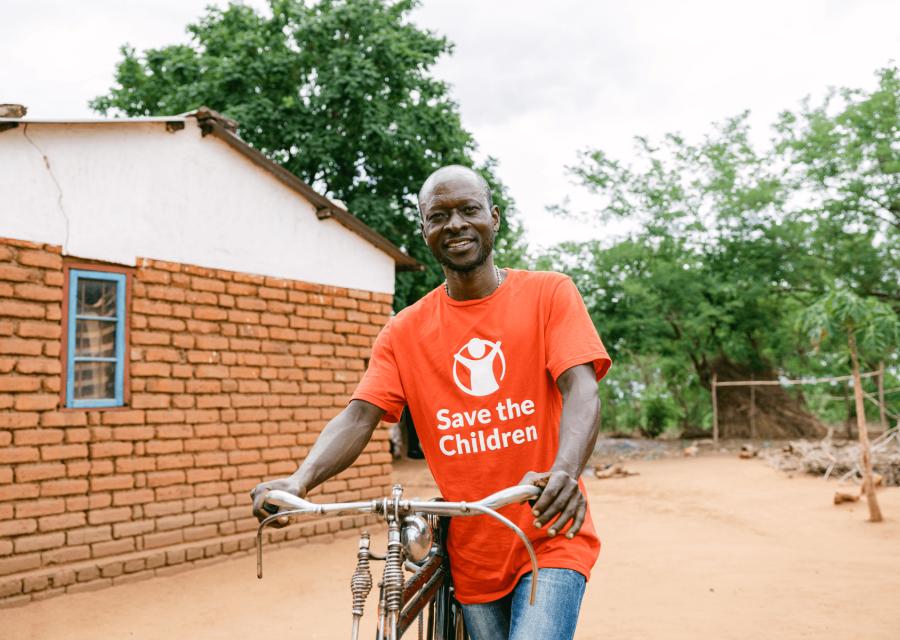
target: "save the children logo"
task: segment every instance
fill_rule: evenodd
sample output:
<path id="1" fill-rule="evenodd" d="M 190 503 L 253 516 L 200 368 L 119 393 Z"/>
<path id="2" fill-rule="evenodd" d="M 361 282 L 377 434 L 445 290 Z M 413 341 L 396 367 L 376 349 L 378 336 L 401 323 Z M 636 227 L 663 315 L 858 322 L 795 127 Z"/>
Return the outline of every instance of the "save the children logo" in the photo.
<path id="1" fill-rule="evenodd" d="M 453 378 L 456 385 L 467 394 L 480 397 L 490 395 L 499 389 L 499 382 L 505 377 L 506 369 L 506 363 L 500 341 L 493 342 L 479 338 L 472 338 L 454 355 L 453 366 Z"/>

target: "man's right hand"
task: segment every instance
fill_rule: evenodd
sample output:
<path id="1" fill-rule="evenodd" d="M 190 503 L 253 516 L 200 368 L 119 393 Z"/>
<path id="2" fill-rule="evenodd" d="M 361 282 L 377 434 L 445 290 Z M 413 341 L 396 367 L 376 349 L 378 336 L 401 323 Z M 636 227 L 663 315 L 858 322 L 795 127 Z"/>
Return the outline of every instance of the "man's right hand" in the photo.
<path id="1" fill-rule="evenodd" d="M 274 514 L 263 508 L 266 495 L 269 491 L 275 489 L 285 491 L 299 497 L 304 498 L 307 491 L 293 475 L 288 477 L 264 482 L 257 485 L 251 492 L 251 496 L 253 504 L 253 514 L 260 522 Z M 280 519 L 273 522 L 271 526 L 278 528 L 285 526 L 288 523 L 286 517 L 283 523 Z"/>

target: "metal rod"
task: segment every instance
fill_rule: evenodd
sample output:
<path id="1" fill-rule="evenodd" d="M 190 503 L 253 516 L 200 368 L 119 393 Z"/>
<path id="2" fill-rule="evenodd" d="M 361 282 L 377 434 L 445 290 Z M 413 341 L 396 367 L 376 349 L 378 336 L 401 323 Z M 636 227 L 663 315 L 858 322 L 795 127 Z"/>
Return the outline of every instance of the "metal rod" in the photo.
<path id="1" fill-rule="evenodd" d="M 384 597 L 385 598 L 383 582 L 379 584 L 379 605 L 378 609 L 379 617 L 379 621 L 376 636 L 376 640 L 384 640 L 385 636 L 384 636 L 386 624 L 386 615 L 387 615 Z"/>
<path id="2" fill-rule="evenodd" d="M 429 609 L 428 619 L 427 636 L 427 640 L 434 640 L 434 629 L 436 625 L 435 614 L 435 598 L 431 598 L 429 602 L 428 611 Z"/>
<path id="3" fill-rule="evenodd" d="M 263 540 L 263 531 L 265 527 L 274 521 L 288 518 L 293 515 L 298 515 L 303 513 L 298 510 L 291 510 L 271 515 L 263 520 L 258 527 L 256 539 L 257 563 L 257 577 L 261 580 L 263 573 L 262 554 Z"/>
<path id="4" fill-rule="evenodd" d="M 536 555 L 530 541 L 523 531 L 515 524 L 497 512 L 489 508 L 474 504 L 470 507 L 475 509 L 498 520 L 514 531 L 524 544 L 531 560 L 532 570 L 532 577 L 530 597 L 530 606 L 535 604 L 539 569 Z"/>
<path id="5" fill-rule="evenodd" d="M 286 508 L 301 514 L 317 514 L 322 515 L 342 511 L 353 511 L 361 513 L 370 513 L 378 510 L 378 501 L 367 501 L 321 504 L 313 503 L 288 492 L 281 490 L 274 489 L 267 492 L 265 496 L 265 503 Z"/>
<path id="6" fill-rule="evenodd" d="M 442 502 L 413 500 L 400 502 L 400 507 L 409 511 L 451 516 L 477 515 L 467 511 L 474 511 L 476 506 L 480 506 L 495 510 L 507 505 L 522 502 L 540 495 L 541 489 L 533 485 L 517 485 L 499 491 L 476 502 L 469 503 L 465 502 Z"/>

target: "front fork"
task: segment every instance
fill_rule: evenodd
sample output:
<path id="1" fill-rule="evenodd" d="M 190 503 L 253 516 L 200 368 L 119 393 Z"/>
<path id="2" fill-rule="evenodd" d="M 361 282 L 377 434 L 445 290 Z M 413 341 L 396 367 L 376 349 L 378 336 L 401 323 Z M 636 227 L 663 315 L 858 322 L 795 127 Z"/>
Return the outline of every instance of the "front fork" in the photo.
<path id="1" fill-rule="evenodd" d="M 419 640 L 424 638 L 424 604 L 428 602 L 429 616 L 428 640 L 466 640 L 461 608 L 453 600 L 449 566 L 446 554 L 440 553 L 424 564 L 408 586 L 409 608 L 401 615 L 404 605 L 404 561 L 406 557 L 401 530 L 401 521 L 399 509 L 400 487 L 395 485 L 391 503 L 385 501 L 384 510 L 388 522 L 387 547 L 384 559 L 370 551 L 370 538 L 367 532 L 362 533 L 359 541 L 358 562 L 351 581 L 353 623 L 351 639 L 357 640 L 366 598 L 372 587 L 369 559 L 384 560 L 385 564 L 382 579 L 379 584 L 378 626 L 375 640 L 398 640 L 400 632 L 410 626 L 412 616 L 417 616 Z M 441 518 L 438 533 L 438 547 L 447 539 L 449 518 Z M 431 547 L 434 555 L 436 547 Z"/>
<path id="2" fill-rule="evenodd" d="M 404 555 L 400 529 L 400 515 L 399 504 L 402 493 L 401 485 L 394 485 L 390 503 L 385 503 L 384 510 L 388 523 L 388 536 L 383 577 L 380 583 L 379 610 L 379 622 L 376 640 L 398 640 L 398 624 L 403 597 L 404 579 L 403 569 Z M 364 532 L 360 538 L 357 567 L 351 582 L 351 590 L 353 598 L 353 615 L 352 640 L 358 640 L 359 623 L 363 613 L 365 599 L 371 588 L 371 575 L 367 559 L 372 555 L 369 550 L 369 535 Z"/>
<path id="3" fill-rule="evenodd" d="M 403 593 L 403 556 L 399 525 L 395 519 L 389 523 L 387 553 L 384 559 L 385 563 L 383 578 L 380 584 L 378 640 L 397 640 L 397 629 Z M 369 560 L 372 555 L 370 551 L 370 535 L 363 531 L 359 541 L 357 566 L 351 579 L 352 609 L 353 619 L 351 633 L 352 640 L 358 640 L 360 622 L 364 613 L 365 601 L 372 587 L 372 581 Z"/>

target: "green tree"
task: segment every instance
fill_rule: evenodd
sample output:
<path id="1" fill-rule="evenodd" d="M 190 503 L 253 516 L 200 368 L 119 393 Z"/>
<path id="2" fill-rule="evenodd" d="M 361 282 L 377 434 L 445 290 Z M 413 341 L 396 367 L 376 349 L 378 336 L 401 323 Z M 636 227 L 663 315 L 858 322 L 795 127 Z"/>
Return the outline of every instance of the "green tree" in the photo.
<path id="1" fill-rule="evenodd" d="M 873 298 L 863 298 L 844 287 L 833 289 L 817 300 L 799 315 L 799 327 L 813 340 L 817 347 L 823 346 L 830 342 L 840 352 L 846 353 L 849 357 L 853 376 L 858 431 L 862 454 L 863 488 L 867 498 L 871 521 L 878 522 L 882 520 L 882 516 L 873 484 L 870 447 L 864 408 L 864 400 L 860 370 L 860 357 L 867 355 L 875 361 L 881 360 L 900 343 L 900 324 L 896 315 L 890 307 Z"/>
<path id="2" fill-rule="evenodd" d="M 790 219 L 806 226 L 805 259 L 819 267 L 813 270 L 819 277 L 809 276 L 805 288 L 819 295 L 830 286 L 833 277 L 838 277 L 859 295 L 876 297 L 888 303 L 896 310 L 900 309 L 900 253 L 896 250 L 900 242 L 900 80 L 900 71 L 893 66 L 877 71 L 878 86 L 871 92 L 847 89 L 832 92 L 816 107 L 806 100 L 797 112 L 783 112 L 776 125 L 776 150 L 780 161 L 786 168 L 784 180 L 796 198 L 786 212 Z"/>
<path id="3" fill-rule="evenodd" d="M 798 226 L 778 215 L 788 196 L 768 153 L 753 149 L 745 114 L 716 127 L 703 141 L 692 145 L 679 136 L 671 134 L 658 144 L 637 138 L 635 163 L 627 167 L 598 151 L 586 152 L 572 172 L 601 199 L 600 209 L 589 214 L 601 225 L 613 220 L 626 220 L 636 227 L 625 240 L 564 247 L 554 256 L 586 292 L 589 306 L 614 354 L 659 356 L 661 376 L 684 429 L 707 419 L 711 378 L 715 372 L 720 379 L 772 378 L 791 333 L 791 326 L 782 316 L 782 310 L 794 303 L 781 294 L 778 284 L 792 280 L 791 266 L 783 261 L 784 250 L 794 250 L 803 237 Z M 761 398 L 756 422 L 765 434 L 784 437 L 816 433 L 819 425 L 796 400 L 778 388 L 765 389 L 771 401 Z M 746 390 L 728 389 L 723 402 L 723 422 L 727 436 L 751 435 Z M 580 257 L 571 261 L 565 255 L 574 252 Z"/>
<path id="4" fill-rule="evenodd" d="M 793 195 L 791 205 L 785 209 L 786 220 L 804 230 L 800 250 L 790 255 L 797 277 L 790 283 L 783 283 L 786 293 L 807 305 L 837 287 L 846 289 L 862 298 L 874 298 L 888 304 L 895 313 L 900 311 L 900 251 L 900 152 L 900 73 L 895 65 L 876 71 L 877 86 L 871 91 L 852 89 L 833 90 L 817 105 L 806 99 L 797 110 L 784 112 L 775 124 L 776 156 L 784 168 L 784 182 Z M 846 352 L 819 351 L 809 364 L 832 368 L 846 366 Z M 848 401 L 845 412 L 848 430 L 854 413 L 854 404 Z M 886 377 L 895 379 L 897 370 L 889 365 Z M 879 362 L 870 359 L 864 364 L 872 370 Z M 833 403 L 828 403 L 833 413 L 838 407 Z"/>
<path id="5" fill-rule="evenodd" d="M 838 281 L 860 295 L 878 298 L 897 308 L 900 303 L 898 257 L 897 213 L 900 208 L 900 148 L 898 141 L 900 90 L 896 68 L 878 72 L 879 85 L 873 92 L 841 91 L 814 109 L 806 101 L 797 112 L 784 112 L 776 124 L 774 144 L 758 147 L 751 144 L 746 114 L 727 120 L 695 144 L 674 133 L 656 143 L 637 137 L 633 162 L 625 165 L 597 149 L 585 151 L 571 171 L 575 178 L 599 199 L 596 210 L 576 214 L 602 225 L 625 220 L 631 227 L 625 238 L 561 247 L 544 257 L 543 263 L 568 271 L 586 293 L 589 307 L 619 365 L 634 366 L 637 357 L 654 358 L 683 426 L 706 420 L 710 379 L 714 371 L 720 380 L 773 377 L 780 373 L 806 375 L 834 370 L 834 357 L 811 357 L 793 331 L 793 317 Z M 805 409 L 805 395 L 823 393 L 766 387 L 757 390 L 757 423 L 764 434 L 786 436 L 816 433 L 819 425 Z M 726 388 L 719 391 L 726 435 L 749 435 L 749 394 L 746 388 Z M 645 400 L 647 385 L 624 385 L 637 400 Z"/>
<path id="6" fill-rule="evenodd" d="M 125 45 L 116 72 L 116 85 L 89 104 L 100 113 L 133 116 L 183 113 L 205 104 L 240 122 L 240 137 L 325 194 L 345 201 L 347 208 L 426 266 L 425 272 L 398 274 L 396 306 L 401 309 L 437 284 L 444 276 L 420 239 L 415 193 L 429 173 L 447 163 L 474 166 L 475 141 L 462 126 L 458 109 L 446 84 L 431 76 L 430 70 L 440 56 L 453 52 L 448 40 L 411 23 L 408 15 L 417 4 L 416 0 L 269 0 L 269 16 L 237 3 L 223 9 L 210 7 L 202 18 L 187 27 L 191 42 L 138 52 Z M 522 258 L 521 229 L 512 216 L 513 203 L 497 176 L 491 159 L 477 167 L 494 188 L 495 199 L 508 216 L 497 243 L 500 262 L 514 267 Z"/>

